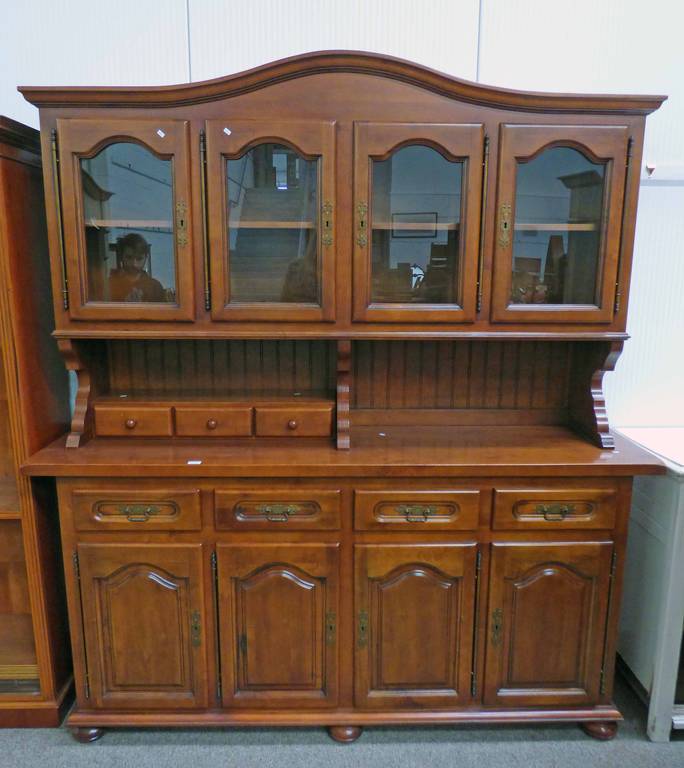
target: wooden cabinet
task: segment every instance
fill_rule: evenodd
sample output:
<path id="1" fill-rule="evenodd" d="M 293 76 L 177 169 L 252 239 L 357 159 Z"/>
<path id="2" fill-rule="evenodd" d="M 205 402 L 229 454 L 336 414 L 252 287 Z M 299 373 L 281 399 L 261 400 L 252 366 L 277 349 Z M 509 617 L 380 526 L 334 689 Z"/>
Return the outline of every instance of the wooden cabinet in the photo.
<path id="1" fill-rule="evenodd" d="M 128 709 L 185 709 L 207 706 L 206 646 L 205 638 L 212 625 L 206 614 L 202 572 L 201 544 L 142 545 L 86 543 L 78 545 L 77 564 L 84 632 L 88 695 L 96 707 Z"/>
<path id="2" fill-rule="evenodd" d="M 573 706 L 598 702 L 601 695 L 608 611 L 613 576 L 612 559 L 614 548 L 612 542 L 564 543 L 531 543 L 505 542 L 492 545 L 484 702 L 489 705 L 520 706 L 550 705 Z"/>
<path id="3" fill-rule="evenodd" d="M 339 560 L 338 544 L 223 544 L 218 546 L 218 592 L 220 623 L 223 705 L 230 707 L 263 707 L 332 706 L 337 703 L 338 678 Z"/>
<path id="4" fill-rule="evenodd" d="M 445 708 L 466 703 L 470 698 L 473 642 L 476 544 L 366 544 L 355 547 L 355 609 L 356 613 L 355 702 L 359 707 L 420 708 Z"/>

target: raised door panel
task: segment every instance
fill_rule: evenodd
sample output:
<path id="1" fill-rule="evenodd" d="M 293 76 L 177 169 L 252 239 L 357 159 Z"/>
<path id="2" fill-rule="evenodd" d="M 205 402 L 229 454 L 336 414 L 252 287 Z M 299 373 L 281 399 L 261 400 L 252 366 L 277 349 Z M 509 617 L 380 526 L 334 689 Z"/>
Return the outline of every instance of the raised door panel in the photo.
<path id="1" fill-rule="evenodd" d="M 461 705 L 469 701 L 474 621 L 476 544 L 415 544 L 399 545 L 367 544 L 355 546 L 355 597 L 356 625 L 355 703 L 361 707 L 402 708 L 441 708 Z"/>
<path id="2" fill-rule="evenodd" d="M 500 136 L 492 312 L 492 320 L 502 322 L 585 323 L 608 323 L 613 319 L 620 249 L 628 134 L 626 126 L 572 126 L 502 125 Z"/>
<path id="3" fill-rule="evenodd" d="M 475 319 L 476 303 L 484 133 L 482 124 L 360 123 L 354 126 L 354 254 L 353 319 L 357 321 L 398 322 L 471 322 Z"/>
<path id="4" fill-rule="evenodd" d="M 242 120 L 225 119 L 206 122 L 208 218 L 210 249 L 211 310 L 213 320 L 234 321 L 331 321 L 335 319 L 335 123 L 322 121 Z"/>
<path id="5" fill-rule="evenodd" d="M 86 654 L 92 702 L 96 707 L 126 709 L 183 709 L 207 706 L 204 598 L 202 583 L 201 545 L 174 545 L 80 544 L 78 548 Z"/>
<path id="6" fill-rule="evenodd" d="M 338 647 L 337 640 L 338 602 L 338 568 L 339 546 L 335 544 L 285 544 L 281 545 L 233 544 L 218 546 L 218 561 L 221 661 L 224 706 L 282 708 L 304 706 L 334 706 L 337 702 Z"/>
<path id="7" fill-rule="evenodd" d="M 57 124 L 60 158 L 60 177 L 64 232 L 65 270 L 61 278 L 68 296 L 70 317 L 83 320 L 192 320 L 194 316 L 194 277 L 189 158 L 189 122 L 180 120 L 114 120 L 58 119 Z"/>
<path id="8" fill-rule="evenodd" d="M 600 696 L 600 681 L 604 650 L 613 547 L 611 542 L 531 544 L 492 544 L 485 684 L 485 704 L 509 706 L 572 706 L 598 703 Z"/>

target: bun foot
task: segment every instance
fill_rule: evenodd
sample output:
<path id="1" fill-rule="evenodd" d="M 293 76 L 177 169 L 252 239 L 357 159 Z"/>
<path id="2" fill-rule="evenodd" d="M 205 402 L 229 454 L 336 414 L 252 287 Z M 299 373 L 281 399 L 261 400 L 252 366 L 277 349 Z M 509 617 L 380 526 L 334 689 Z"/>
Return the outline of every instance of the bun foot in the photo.
<path id="1" fill-rule="evenodd" d="M 605 741 L 611 740 L 616 736 L 618 728 L 617 722 L 613 721 L 590 721 L 580 723 L 580 726 L 585 733 L 595 739 Z"/>
<path id="2" fill-rule="evenodd" d="M 329 736 L 335 741 L 343 743 L 349 743 L 353 742 L 359 738 L 362 732 L 362 728 L 357 726 L 329 726 L 328 729 Z"/>
<path id="3" fill-rule="evenodd" d="M 89 743 L 99 740 L 104 734 L 104 729 L 98 728 L 74 727 L 76 728 L 71 728 L 71 736 L 77 741 L 81 743 Z"/>

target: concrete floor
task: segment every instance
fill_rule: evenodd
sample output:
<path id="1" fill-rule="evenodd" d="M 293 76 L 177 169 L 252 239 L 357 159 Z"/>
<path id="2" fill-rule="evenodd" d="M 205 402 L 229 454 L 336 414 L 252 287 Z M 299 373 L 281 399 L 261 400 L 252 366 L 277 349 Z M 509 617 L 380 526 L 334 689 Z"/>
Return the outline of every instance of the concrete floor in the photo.
<path id="1" fill-rule="evenodd" d="M 0 768 L 248 768 L 357 768 L 469 768 L 592 768 L 684 768 L 684 732 L 675 734 L 670 744 L 653 744 L 645 737 L 645 710 L 625 684 L 619 682 L 615 700 L 626 718 L 613 742 L 602 743 L 585 736 L 576 725 L 540 726 L 383 728 L 366 729 L 358 741 L 350 745 L 340 745 L 331 740 L 324 729 L 128 730 L 108 731 L 100 741 L 87 745 L 76 744 L 66 729 L 38 730 L 0 730 Z"/>

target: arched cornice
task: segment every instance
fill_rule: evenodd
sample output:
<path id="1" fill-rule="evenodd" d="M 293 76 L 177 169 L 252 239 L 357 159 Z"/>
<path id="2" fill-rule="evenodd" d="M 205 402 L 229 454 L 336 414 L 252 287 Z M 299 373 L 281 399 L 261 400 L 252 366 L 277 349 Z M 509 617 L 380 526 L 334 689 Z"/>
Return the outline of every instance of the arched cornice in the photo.
<path id="1" fill-rule="evenodd" d="M 485 106 L 524 111 L 647 114 L 658 108 L 667 97 L 640 95 L 557 94 L 511 90 L 488 86 L 459 79 L 417 64 L 385 55 L 352 51 L 323 51 L 294 56 L 226 77 L 188 84 L 156 87 L 47 87 L 23 86 L 18 89 L 30 103 L 40 107 L 164 107 L 185 106 L 232 97 L 285 81 L 317 74 L 341 72 L 380 76 L 407 83 L 453 99 Z"/>

